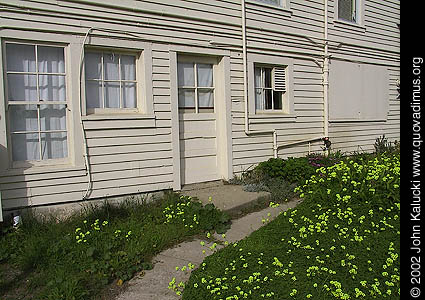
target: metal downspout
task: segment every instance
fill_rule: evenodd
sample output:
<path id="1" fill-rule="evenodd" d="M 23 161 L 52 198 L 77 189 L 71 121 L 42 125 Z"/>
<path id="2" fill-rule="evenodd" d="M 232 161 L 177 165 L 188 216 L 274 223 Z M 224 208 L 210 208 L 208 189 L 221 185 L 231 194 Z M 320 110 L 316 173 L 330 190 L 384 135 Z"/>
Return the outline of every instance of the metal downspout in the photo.
<path id="1" fill-rule="evenodd" d="M 243 75 L 244 97 L 244 104 L 245 104 L 244 108 L 245 130 L 244 130 L 246 135 L 260 134 L 264 134 L 273 133 L 273 151 L 274 159 L 278 157 L 277 137 L 277 133 L 276 129 L 264 131 L 249 131 L 249 118 L 248 95 L 248 86 L 247 77 L 248 73 L 247 66 L 247 51 L 246 28 L 246 17 L 245 0 L 241 0 L 242 8 L 242 37 L 243 59 L 243 71 L 244 77 Z"/>
<path id="2" fill-rule="evenodd" d="M 83 196 L 83 200 L 87 200 L 92 189 L 91 168 L 90 163 L 88 157 L 88 150 L 86 134 L 84 127 L 82 109 L 82 97 L 81 93 L 82 77 L 82 69 L 84 58 L 84 47 L 87 39 L 90 33 L 94 28 L 92 27 L 87 31 L 82 43 L 81 48 L 80 58 L 79 89 L 79 104 L 78 102 L 80 124 L 82 129 L 83 143 L 83 153 L 86 171 L 87 177 L 87 187 L 85 192 Z"/>
<path id="3" fill-rule="evenodd" d="M 324 134 L 325 138 L 329 138 L 329 107 L 328 100 L 329 96 L 328 92 L 329 88 L 329 53 L 328 46 L 329 48 L 328 33 L 328 0 L 324 0 L 324 52 L 323 75 L 323 90 L 324 100 L 323 98 L 324 106 Z"/>

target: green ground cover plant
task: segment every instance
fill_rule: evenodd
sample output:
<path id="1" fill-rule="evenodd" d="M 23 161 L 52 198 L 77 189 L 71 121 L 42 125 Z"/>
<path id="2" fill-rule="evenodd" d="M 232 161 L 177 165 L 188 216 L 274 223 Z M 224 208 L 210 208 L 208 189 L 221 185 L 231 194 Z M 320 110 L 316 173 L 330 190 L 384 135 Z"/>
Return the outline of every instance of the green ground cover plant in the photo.
<path id="1" fill-rule="evenodd" d="M 96 299 L 106 285 L 113 283 L 120 285 L 139 271 L 152 268 L 150 261 L 155 254 L 189 237 L 203 232 L 217 230 L 223 233 L 229 226 L 229 218 L 211 204 L 203 206 L 189 197 L 183 196 L 173 193 L 166 193 L 163 199 L 147 203 L 143 201 L 127 201 L 119 205 L 105 204 L 97 208 L 92 207 L 59 223 L 54 217 L 38 218 L 27 214 L 23 216 L 23 222 L 17 230 L 10 230 L 0 238 L 0 299 Z"/>
<path id="2" fill-rule="evenodd" d="M 400 208 L 400 154 L 384 152 L 374 156 L 366 155 L 344 159 L 331 166 L 318 167 L 311 177 L 298 186 L 295 190 L 305 200 L 295 208 L 280 215 L 274 220 L 238 243 L 234 243 L 206 258 L 199 268 L 193 272 L 183 291 L 183 300 L 212 299 L 230 300 L 247 299 L 317 299 L 321 300 L 336 299 L 400 299 L 400 293 L 400 238 L 399 212 Z"/>
<path id="3" fill-rule="evenodd" d="M 272 201 L 283 203 L 294 196 L 294 189 L 296 185 L 303 183 L 314 174 L 319 167 L 326 167 L 334 165 L 345 158 L 339 150 L 326 155 L 323 153 L 312 153 L 305 157 L 298 157 L 296 158 L 290 157 L 286 159 L 278 158 L 271 158 L 258 164 L 256 167 L 243 173 L 240 177 L 235 178 L 230 181 L 231 184 L 235 184 L 244 185 L 243 189 L 248 192 L 266 191 L 270 193 Z"/>

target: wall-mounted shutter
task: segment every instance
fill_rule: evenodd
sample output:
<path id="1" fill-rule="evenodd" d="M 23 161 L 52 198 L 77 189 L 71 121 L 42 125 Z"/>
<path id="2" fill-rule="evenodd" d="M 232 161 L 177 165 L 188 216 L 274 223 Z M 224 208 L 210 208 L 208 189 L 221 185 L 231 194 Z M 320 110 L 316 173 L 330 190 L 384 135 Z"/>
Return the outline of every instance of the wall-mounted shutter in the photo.
<path id="1" fill-rule="evenodd" d="M 273 82 L 273 87 L 274 91 L 286 92 L 286 68 L 284 67 L 275 67 L 273 70 L 274 75 Z"/>

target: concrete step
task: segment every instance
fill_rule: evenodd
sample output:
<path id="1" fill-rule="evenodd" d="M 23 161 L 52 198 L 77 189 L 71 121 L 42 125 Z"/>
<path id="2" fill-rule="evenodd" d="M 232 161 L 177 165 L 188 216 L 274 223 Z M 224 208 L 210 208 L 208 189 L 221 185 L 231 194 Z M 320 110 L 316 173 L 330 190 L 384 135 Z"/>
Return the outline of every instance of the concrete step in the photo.
<path id="1" fill-rule="evenodd" d="M 217 208 L 228 213 L 233 216 L 246 209 L 254 205 L 260 201 L 265 201 L 270 200 L 271 196 L 269 192 L 247 192 L 243 190 L 243 186 L 237 185 L 226 184 L 221 181 L 216 181 L 212 182 L 187 185 L 182 188 L 181 193 L 182 195 L 194 197 L 198 198 L 200 202 L 204 205 L 212 202 Z"/>

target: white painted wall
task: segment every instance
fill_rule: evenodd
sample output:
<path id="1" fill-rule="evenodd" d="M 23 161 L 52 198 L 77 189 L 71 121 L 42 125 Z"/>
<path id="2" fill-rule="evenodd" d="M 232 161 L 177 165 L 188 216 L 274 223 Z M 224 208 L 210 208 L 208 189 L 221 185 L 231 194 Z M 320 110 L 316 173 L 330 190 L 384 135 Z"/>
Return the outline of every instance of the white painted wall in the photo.
<path id="1" fill-rule="evenodd" d="M 86 0 L 56 1 L 52 0 L 26 1 L 3 0 L 0 12 L 0 40 L 15 39 L 27 41 L 45 41 L 67 45 L 69 72 L 67 86 L 69 103 L 70 139 L 72 143 L 70 163 L 66 165 L 20 169 L 11 169 L 7 159 L 0 159 L 0 188 L 3 197 L 2 204 L 5 209 L 23 206 L 76 201 L 80 200 L 87 186 L 87 177 L 84 165 L 80 119 L 78 111 L 79 59 L 81 44 L 88 29 L 95 28 L 87 42 L 107 47 L 138 49 L 144 53 L 143 71 L 144 99 L 142 113 L 130 116 L 118 115 L 105 117 L 89 116 L 82 118 L 86 130 L 89 158 L 92 170 L 93 189 L 90 197 L 113 196 L 171 188 L 178 190 L 181 186 L 179 152 L 178 111 L 176 107 L 176 63 L 178 54 L 213 55 L 222 59 L 223 100 L 216 123 L 217 137 L 225 142 L 217 144 L 219 176 L 227 178 L 273 156 L 271 135 L 246 136 L 244 128 L 243 75 L 241 29 L 241 4 L 239 0 L 187 0 L 114 1 Z M 324 5 L 322 0 L 297 0 L 285 1 L 290 6 L 276 7 L 247 0 L 247 49 L 250 57 L 262 56 L 267 60 L 290 59 L 293 75 L 291 79 L 292 109 L 290 114 L 262 115 L 258 114 L 250 116 L 250 130 L 277 130 L 279 144 L 323 135 L 323 98 L 322 69 L 316 62 L 322 62 Z M 332 63 L 347 62 L 386 69 L 388 76 L 388 108 L 385 120 L 344 120 L 330 123 L 329 132 L 333 147 L 343 151 L 372 150 L 376 137 L 385 134 L 391 140 L 400 139 L 399 100 L 396 100 L 396 83 L 400 76 L 399 68 L 399 0 L 364 0 L 362 23 L 357 25 L 336 21 L 335 1 L 329 1 L 329 48 Z M 4 97 L 4 85 L 0 83 L 0 144 L 7 149 Z M 278 149 L 281 157 L 305 155 L 309 148 L 307 143 L 290 148 Z M 321 142 L 310 145 L 313 151 L 320 150 Z M 1 72 L 0 81 L 4 83 L 4 76 Z"/>

